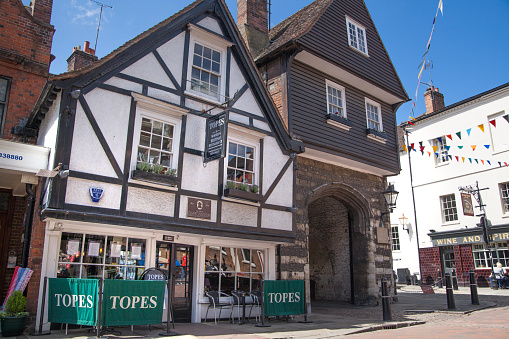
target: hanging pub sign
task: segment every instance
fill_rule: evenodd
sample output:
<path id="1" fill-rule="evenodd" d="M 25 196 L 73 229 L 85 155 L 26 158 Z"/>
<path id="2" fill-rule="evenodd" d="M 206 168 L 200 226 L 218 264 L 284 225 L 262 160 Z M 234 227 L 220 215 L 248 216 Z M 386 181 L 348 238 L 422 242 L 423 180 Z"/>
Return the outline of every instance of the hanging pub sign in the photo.
<path id="1" fill-rule="evenodd" d="M 226 112 L 207 119 L 206 124 L 206 130 L 205 149 L 204 162 L 208 162 L 225 157 L 227 134 L 227 116 Z"/>
<path id="2" fill-rule="evenodd" d="M 462 202 L 463 210 L 464 215 L 469 216 L 474 216 L 474 212 L 472 202 L 471 195 L 467 193 L 461 193 L 461 198 Z"/>

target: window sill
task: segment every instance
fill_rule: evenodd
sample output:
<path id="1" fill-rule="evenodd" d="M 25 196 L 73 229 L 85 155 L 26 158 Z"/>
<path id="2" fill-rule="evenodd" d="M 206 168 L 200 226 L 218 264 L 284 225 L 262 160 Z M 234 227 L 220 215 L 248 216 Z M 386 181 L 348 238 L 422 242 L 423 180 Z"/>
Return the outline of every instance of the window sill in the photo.
<path id="1" fill-rule="evenodd" d="M 449 165 L 450 161 L 448 159 L 448 161 L 440 163 L 441 164 L 436 164 L 437 169 L 439 167 L 440 167 L 444 166 Z"/>
<path id="2" fill-rule="evenodd" d="M 351 122 L 347 120 L 347 119 L 337 115 L 328 113 L 329 114 L 326 114 L 327 123 L 345 130 L 349 131 L 352 126 Z"/>
<path id="3" fill-rule="evenodd" d="M 169 175 L 163 174 L 159 174 L 143 171 L 137 170 L 133 170 L 132 173 L 131 178 L 136 180 L 143 181 L 171 186 L 174 186 L 178 184 L 179 178 Z"/>
<path id="4" fill-rule="evenodd" d="M 387 136 L 385 132 L 383 132 L 373 129 L 369 128 L 365 131 L 367 132 L 367 137 L 371 139 L 379 142 L 385 144 L 387 140 Z"/>
<path id="5" fill-rule="evenodd" d="M 446 227 L 450 226 L 459 225 L 460 225 L 460 222 L 458 221 L 452 221 L 450 222 L 444 222 L 440 225 Z"/>
<path id="6" fill-rule="evenodd" d="M 350 45 L 349 44 L 349 48 L 357 53 L 358 53 L 363 56 L 369 58 L 369 55 L 366 53 L 365 53 L 358 49 Z"/>
<path id="7" fill-rule="evenodd" d="M 210 96 L 208 96 L 199 92 L 193 91 L 195 90 L 189 90 L 189 89 L 184 92 L 186 96 L 190 96 L 189 97 L 198 99 L 204 101 L 209 104 L 213 106 L 217 106 L 222 104 L 220 101 Z"/>
<path id="8" fill-rule="evenodd" d="M 262 194 L 257 193 L 249 192 L 236 189 L 230 189 L 228 188 L 223 190 L 223 196 L 226 197 L 240 199 L 245 200 L 253 202 L 260 202 L 263 198 Z"/>

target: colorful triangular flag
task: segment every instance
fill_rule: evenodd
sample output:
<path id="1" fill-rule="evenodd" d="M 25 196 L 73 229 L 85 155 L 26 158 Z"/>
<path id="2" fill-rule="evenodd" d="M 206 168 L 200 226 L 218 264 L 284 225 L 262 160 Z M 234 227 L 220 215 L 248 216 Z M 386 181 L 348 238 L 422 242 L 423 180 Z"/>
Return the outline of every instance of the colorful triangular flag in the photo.
<path id="1" fill-rule="evenodd" d="M 484 166 L 484 160 L 481 160 L 481 161 Z"/>
<path id="2" fill-rule="evenodd" d="M 487 163 L 491 166 L 491 162 L 488 160 L 487 159 Z"/>
<path id="3" fill-rule="evenodd" d="M 461 132 L 457 132 L 456 134 L 461 141 Z"/>
<path id="4" fill-rule="evenodd" d="M 455 156 L 455 157 L 458 163 L 459 160 L 459 157 L 457 156 Z"/>
<path id="5" fill-rule="evenodd" d="M 502 117 L 505 119 L 509 124 L 509 114 L 506 115 Z"/>
<path id="6" fill-rule="evenodd" d="M 441 145 L 442 143 L 442 137 L 438 137 L 437 140 L 438 140 Z"/>
<path id="7" fill-rule="evenodd" d="M 487 149 L 489 150 L 490 146 L 491 145 L 484 145 L 486 148 Z"/>
<path id="8" fill-rule="evenodd" d="M 462 146 L 458 146 L 459 149 L 462 149 L 464 147 Z"/>
<path id="9" fill-rule="evenodd" d="M 406 152 L 407 152 L 407 147 L 404 143 L 403 145 L 403 151 Z"/>
<path id="10" fill-rule="evenodd" d="M 478 159 L 474 159 L 477 164 L 478 164 Z"/>
<path id="11" fill-rule="evenodd" d="M 472 159 L 470 158 L 467 159 L 471 162 L 469 163 L 472 163 Z"/>
<path id="12" fill-rule="evenodd" d="M 473 151 L 475 151 L 476 147 L 476 145 L 471 145 Z"/>
<path id="13" fill-rule="evenodd" d="M 496 120 L 494 119 L 489 121 L 495 128 L 496 126 Z"/>
<path id="14" fill-rule="evenodd" d="M 445 146 L 445 148 L 448 152 L 450 150 L 451 146 Z"/>
<path id="15" fill-rule="evenodd" d="M 427 154 L 428 152 L 429 158 L 431 156 L 431 152 L 428 151 Z"/>
<path id="16" fill-rule="evenodd" d="M 471 128 L 467 129 L 467 135 L 470 136 L 471 130 Z"/>
<path id="17" fill-rule="evenodd" d="M 446 136 L 451 140 L 452 140 L 452 135 L 450 134 Z"/>
<path id="18" fill-rule="evenodd" d="M 479 125 L 478 126 L 484 134 L 484 124 L 481 124 Z"/>
<path id="19" fill-rule="evenodd" d="M 465 161 L 465 157 L 461 157 L 463 161 L 464 164 Z"/>
<path id="20" fill-rule="evenodd" d="M 436 153 L 438 148 L 438 146 L 432 146 L 434 153 Z"/>

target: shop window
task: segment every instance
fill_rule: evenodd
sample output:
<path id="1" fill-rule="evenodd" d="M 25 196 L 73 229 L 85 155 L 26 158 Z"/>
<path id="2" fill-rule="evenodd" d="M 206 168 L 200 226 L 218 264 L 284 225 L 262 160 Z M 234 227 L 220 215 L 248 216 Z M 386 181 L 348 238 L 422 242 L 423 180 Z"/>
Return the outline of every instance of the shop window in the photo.
<path id="1" fill-rule="evenodd" d="M 6 78 L 2 77 L 0 77 L 0 136 L 2 136 L 5 118 L 7 108 L 9 93 L 10 84 L 10 80 Z"/>
<path id="2" fill-rule="evenodd" d="M 458 216 L 455 198 L 455 194 L 450 194 L 452 195 L 448 195 L 440 197 L 441 202 L 442 214 L 442 220 L 444 223 L 456 221 L 458 220 Z"/>
<path id="3" fill-rule="evenodd" d="M 493 266 L 499 261 L 505 267 L 509 267 L 509 251 L 508 247 L 507 242 L 497 242 L 491 244 L 491 250 L 487 249 L 486 245 L 482 244 L 476 244 L 472 245 L 472 250 L 475 268 L 491 268 L 491 258 L 493 258 Z"/>
<path id="4" fill-rule="evenodd" d="M 205 254 L 205 271 L 204 282 L 205 292 L 212 291 L 219 291 L 230 294 L 234 290 L 249 292 L 255 291 L 261 289 L 261 283 L 264 278 L 264 250 L 228 247 L 207 246 Z"/>
<path id="5" fill-rule="evenodd" d="M 500 190 L 501 199 L 503 211 L 504 214 L 509 214 L 509 182 L 499 184 Z"/>
<path id="6" fill-rule="evenodd" d="M 57 277 L 62 278 L 116 279 L 131 280 L 137 280 L 141 275 L 145 269 L 145 256 L 146 240 L 119 236 L 110 236 L 75 233 L 62 233 L 60 247 Z"/>
<path id="7" fill-rule="evenodd" d="M 392 226 L 391 229 L 392 246 L 392 250 L 395 251 L 399 251 L 400 249 L 400 243 L 399 230 L 398 226 Z"/>

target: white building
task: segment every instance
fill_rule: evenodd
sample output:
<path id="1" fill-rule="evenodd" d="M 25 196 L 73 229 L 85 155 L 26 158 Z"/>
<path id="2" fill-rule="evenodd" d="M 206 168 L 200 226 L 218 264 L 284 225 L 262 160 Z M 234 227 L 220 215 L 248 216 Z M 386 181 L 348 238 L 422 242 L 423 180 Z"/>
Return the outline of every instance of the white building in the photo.
<path id="1" fill-rule="evenodd" d="M 400 175 L 394 178 L 395 187 L 400 192 L 397 207 L 391 217 L 393 245 L 393 267 L 395 271 L 408 268 L 411 274 L 421 271 L 424 282 L 436 280 L 438 269 L 443 274 L 455 269 L 460 283 L 468 283 L 468 271 L 474 268 L 480 286 L 487 286 L 487 278 L 491 272 L 491 260 L 483 240 L 482 228 L 478 227 L 481 211 L 474 196 L 458 188 L 478 185 L 490 229 L 490 237 L 492 245 L 494 262 L 501 261 L 505 268 L 509 268 L 509 253 L 507 244 L 509 240 L 509 125 L 508 117 L 509 107 L 509 83 L 443 108 L 443 95 L 434 88 L 428 89 L 425 95 L 427 113 L 420 116 L 410 124 L 401 125 L 408 133 L 400 152 L 402 170 Z M 401 222 L 404 215 L 407 219 L 405 225 Z M 415 199 L 415 218 L 412 192 Z"/>

